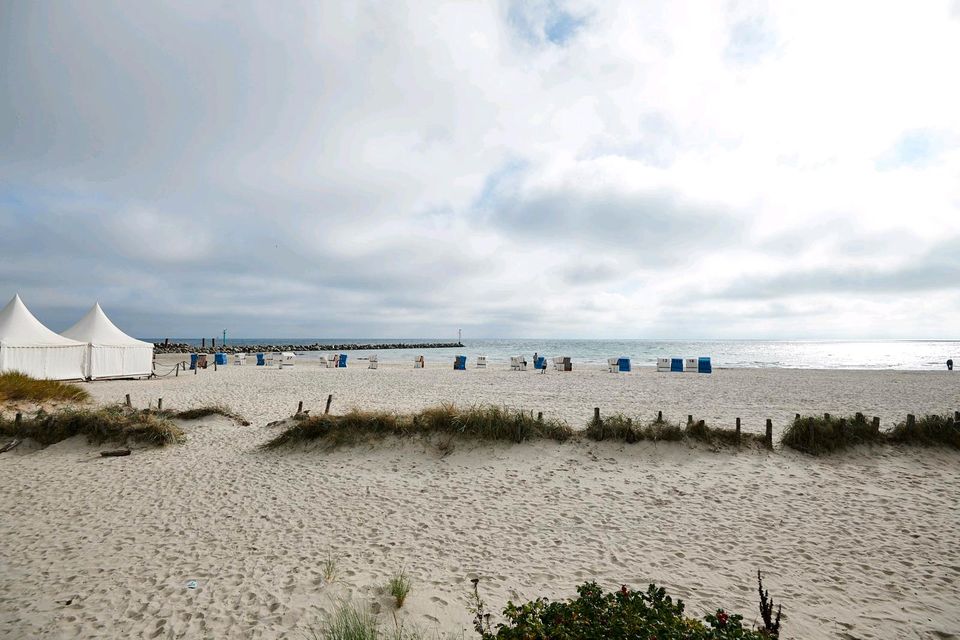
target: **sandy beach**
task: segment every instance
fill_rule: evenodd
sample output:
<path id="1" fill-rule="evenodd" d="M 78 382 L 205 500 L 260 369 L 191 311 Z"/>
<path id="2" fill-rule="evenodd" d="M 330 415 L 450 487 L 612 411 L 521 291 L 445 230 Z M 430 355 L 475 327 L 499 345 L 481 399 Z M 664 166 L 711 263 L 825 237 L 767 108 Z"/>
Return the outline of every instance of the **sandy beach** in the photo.
<path id="1" fill-rule="evenodd" d="M 608 587 L 656 582 L 686 601 L 693 616 L 721 606 L 757 620 L 755 573 L 762 568 L 772 595 L 784 605 L 786 638 L 956 638 L 960 624 L 960 552 L 957 547 L 960 452 L 882 446 L 816 459 L 789 451 L 717 450 L 684 444 L 460 444 L 447 456 L 421 442 L 392 442 L 331 452 L 307 448 L 264 452 L 257 447 L 278 432 L 266 423 L 290 416 L 300 402 L 316 413 L 333 393 L 333 412 L 358 408 L 409 411 L 445 402 L 500 405 L 538 411 L 582 428 L 595 408 L 650 418 L 660 409 L 668 420 L 685 422 L 688 413 L 722 427 L 741 417 L 746 430 L 759 432 L 770 417 L 778 433 L 796 413 L 876 414 L 886 428 L 910 413 L 951 412 L 960 407 L 960 377 L 943 372 L 722 369 L 709 376 L 660 374 L 644 369 L 625 375 L 585 368 L 569 373 L 509 372 L 504 365 L 457 373 L 447 366 L 326 369 L 302 362 L 291 369 L 228 366 L 154 380 L 85 383 L 98 403 L 119 403 L 127 392 L 140 408 L 163 397 L 165 408 L 179 409 L 214 403 L 227 405 L 253 422 L 245 428 L 219 416 L 185 424 L 187 443 L 160 449 L 138 448 L 128 458 L 100 459 L 96 448 L 74 438 L 38 451 L 23 447 L 0 457 L 5 512 L 0 527 L 0 638 L 62 638 L 308 638 L 343 597 L 370 604 L 391 627 L 394 607 L 380 587 L 401 566 L 413 577 L 413 590 L 397 619 L 431 632 L 473 635 L 466 607 L 471 578 L 477 577 L 489 607 L 498 613 L 507 600 L 569 597 L 578 583 L 593 579 Z M 335 557 L 341 573 L 332 584 L 324 580 L 321 563 Z"/>

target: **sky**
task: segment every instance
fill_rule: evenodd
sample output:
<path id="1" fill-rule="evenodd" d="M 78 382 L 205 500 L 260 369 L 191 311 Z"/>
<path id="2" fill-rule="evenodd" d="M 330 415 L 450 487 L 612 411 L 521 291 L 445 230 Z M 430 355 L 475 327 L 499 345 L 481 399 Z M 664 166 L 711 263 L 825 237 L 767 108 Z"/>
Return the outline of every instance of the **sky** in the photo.
<path id="1" fill-rule="evenodd" d="M 453 337 L 461 327 L 465 337 L 868 339 L 960 338 L 960 0 L 901 2 L 603 1 L 455 2 L 41 2 L 10 0 L 0 3 L 0 299 L 19 294 L 42 322 L 61 332 L 97 301 L 123 330 L 142 337 L 299 337 Z"/>

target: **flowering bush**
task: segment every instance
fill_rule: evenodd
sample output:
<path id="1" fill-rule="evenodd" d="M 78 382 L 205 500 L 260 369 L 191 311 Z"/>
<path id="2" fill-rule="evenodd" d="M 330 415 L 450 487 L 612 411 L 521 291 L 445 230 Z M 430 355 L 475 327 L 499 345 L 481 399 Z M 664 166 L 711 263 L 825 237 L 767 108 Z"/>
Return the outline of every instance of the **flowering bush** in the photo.
<path id="1" fill-rule="evenodd" d="M 480 608 L 476 610 L 475 627 L 485 640 L 542 640 L 551 639 L 574 640 L 732 640 L 736 639 L 765 640 L 771 637 L 767 632 L 743 628 L 742 616 L 728 613 L 721 609 L 701 621 L 684 616 L 684 603 L 673 599 L 663 589 L 651 584 L 646 591 L 635 591 L 625 586 L 615 592 L 604 592 L 596 583 L 590 582 L 577 587 L 579 597 L 565 602 L 551 602 L 542 598 L 518 605 L 509 602 L 504 612 L 506 622 L 499 625 L 495 632 L 490 628 L 489 617 L 482 614 L 482 603 L 476 595 Z"/>

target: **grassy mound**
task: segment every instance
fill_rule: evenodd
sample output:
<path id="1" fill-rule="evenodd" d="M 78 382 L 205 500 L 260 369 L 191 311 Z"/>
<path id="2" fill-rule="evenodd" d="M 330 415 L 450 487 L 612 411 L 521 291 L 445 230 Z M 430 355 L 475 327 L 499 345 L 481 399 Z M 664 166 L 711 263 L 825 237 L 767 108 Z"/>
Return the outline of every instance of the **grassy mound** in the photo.
<path id="1" fill-rule="evenodd" d="M 219 415 L 231 419 L 244 426 L 249 426 L 250 422 L 240 415 L 228 408 L 222 405 L 209 405 L 176 412 L 166 410 L 159 414 L 173 419 L 188 420 L 196 420 L 214 415 Z"/>
<path id="2" fill-rule="evenodd" d="M 606 440 L 633 443 L 645 440 L 652 441 L 680 441 L 686 439 L 715 445 L 732 445 L 758 443 L 764 443 L 764 435 L 748 433 L 742 433 L 738 436 L 736 430 L 708 427 L 703 420 L 690 422 L 685 428 L 665 422 L 661 418 L 645 424 L 619 414 L 593 420 L 588 425 L 584 433 L 587 438 L 595 441 Z"/>
<path id="3" fill-rule="evenodd" d="M 91 443 L 98 444 L 106 442 L 122 443 L 128 441 L 151 444 L 160 446 L 183 442 L 185 437 L 182 430 L 165 418 L 144 412 L 129 411 L 121 407 L 107 407 L 98 409 L 66 409 L 53 413 L 38 412 L 35 416 L 25 418 L 20 422 L 0 419 L 0 435 L 5 437 L 30 438 L 45 446 L 56 443 L 77 435 L 85 435 Z"/>
<path id="4" fill-rule="evenodd" d="M 921 417 L 917 420 L 911 422 L 910 420 L 897 424 L 888 435 L 888 439 L 892 442 L 924 446 L 935 446 L 946 445 L 960 450 L 960 424 L 952 417 L 932 414 Z"/>
<path id="5" fill-rule="evenodd" d="M 874 423 L 867 421 L 861 413 L 853 417 L 840 418 L 824 414 L 824 416 L 799 416 L 790 424 L 781 437 L 781 441 L 784 446 L 813 455 L 821 455 L 845 449 L 857 445 L 873 443 L 882 443 L 886 439 Z"/>
<path id="6" fill-rule="evenodd" d="M 75 385 L 51 380 L 39 380 L 18 372 L 7 372 L 0 375 L 0 402 L 30 401 L 35 402 L 54 401 L 59 400 L 63 401 L 84 402 L 90 399 L 87 391 Z"/>
<path id="7" fill-rule="evenodd" d="M 307 442 L 322 439 L 329 448 L 366 442 L 388 436 L 419 436 L 446 435 L 485 440 L 520 442 L 524 440 L 547 439 L 563 442 L 573 436 L 573 431 L 564 423 L 554 420 L 539 420 L 524 412 L 497 407 L 476 407 L 461 409 L 451 405 L 443 405 L 411 415 L 401 415 L 384 412 L 367 412 L 354 410 L 342 416 L 324 415 L 307 417 L 297 420 L 283 432 L 266 444 L 266 448 L 274 448 L 299 442 Z"/>

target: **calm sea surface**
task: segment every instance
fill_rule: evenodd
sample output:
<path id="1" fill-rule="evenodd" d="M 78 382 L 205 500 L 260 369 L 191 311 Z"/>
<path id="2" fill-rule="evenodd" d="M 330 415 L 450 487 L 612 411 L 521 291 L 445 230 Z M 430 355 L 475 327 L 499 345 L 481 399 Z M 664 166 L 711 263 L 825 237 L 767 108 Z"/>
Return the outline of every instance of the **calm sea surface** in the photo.
<path id="1" fill-rule="evenodd" d="M 455 349 L 393 350 L 378 350 L 379 360 L 392 362 L 412 360 L 414 355 L 422 352 L 428 362 L 452 362 L 454 355 L 463 354 L 468 357 L 468 366 L 476 355 L 486 355 L 493 364 L 502 361 L 505 365 L 511 355 L 526 354 L 529 361 L 534 353 L 549 356 L 570 356 L 575 363 L 604 364 L 609 357 L 630 357 L 635 366 L 654 365 L 658 357 L 687 357 L 710 356 L 715 367 L 760 367 L 850 369 L 944 369 L 948 357 L 955 361 L 960 379 L 960 341 L 774 341 L 740 340 L 683 341 L 621 340 L 494 339 L 463 339 L 464 347 Z M 294 338 L 257 338 L 253 339 L 228 339 L 227 345 L 280 344 L 363 344 L 384 343 L 453 342 L 442 338 L 364 338 L 342 339 Z M 200 339 L 170 338 L 171 342 L 180 342 L 199 345 Z M 368 350 L 351 353 L 354 358 L 369 355 Z M 316 353 L 307 352 L 304 357 L 316 357 Z M 155 343 L 163 340 L 146 338 Z"/>

